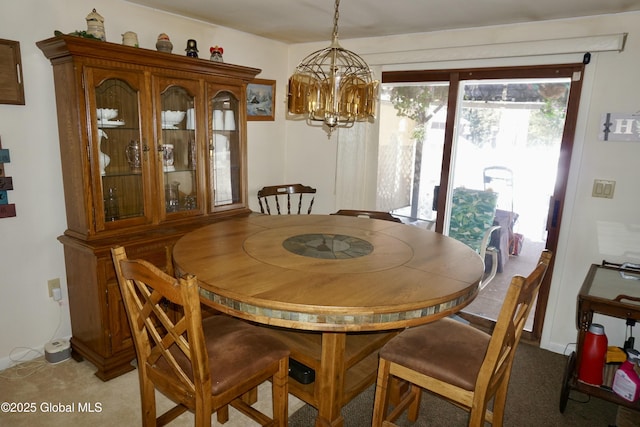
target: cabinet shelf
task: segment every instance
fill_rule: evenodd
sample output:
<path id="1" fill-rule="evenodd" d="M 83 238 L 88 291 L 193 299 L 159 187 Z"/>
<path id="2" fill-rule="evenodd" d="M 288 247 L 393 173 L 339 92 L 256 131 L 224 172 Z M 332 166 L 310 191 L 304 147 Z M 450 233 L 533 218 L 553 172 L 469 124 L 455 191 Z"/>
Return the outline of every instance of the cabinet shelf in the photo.
<path id="1" fill-rule="evenodd" d="M 579 381 L 577 379 L 573 379 L 571 385 L 574 389 L 583 393 L 608 401 L 620 406 L 624 406 L 636 410 L 640 410 L 640 401 L 632 402 L 626 400 L 615 394 L 612 389 L 590 385 Z"/>
<path id="2" fill-rule="evenodd" d="M 137 172 L 133 171 L 124 172 L 126 171 L 118 172 L 114 172 L 110 171 L 101 176 L 104 178 L 109 178 L 135 176 L 139 177 L 143 174 L 142 173 L 141 171 Z"/>
<path id="3" fill-rule="evenodd" d="M 177 167 L 173 170 L 163 170 L 163 173 L 170 176 L 170 175 L 178 173 L 188 172 L 192 172 L 197 170 L 194 168 L 187 168 L 189 167 L 179 168 Z"/>
<path id="4" fill-rule="evenodd" d="M 121 126 L 102 126 L 98 125 L 98 129 L 105 131 L 113 132 L 116 131 L 124 131 L 122 130 L 129 131 L 133 130 L 137 131 L 139 129 L 137 128 Z"/>
<path id="5" fill-rule="evenodd" d="M 630 402 L 620 397 L 608 387 L 591 385 L 578 380 L 579 367 L 582 361 L 582 350 L 584 345 L 586 334 L 592 322 L 595 313 L 601 315 L 636 321 L 640 321 L 640 289 L 637 285 L 640 274 L 632 269 L 626 271 L 623 265 L 608 263 L 603 261 L 602 265 L 592 264 L 584 280 L 578 295 L 578 302 L 576 312 L 576 325 L 578 329 L 578 338 L 575 352 L 572 352 L 566 364 L 560 396 L 560 412 L 564 412 L 567 405 L 570 390 L 574 389 L 586 394 L 636 410 L 640 409 L 640 401 Z M 626 273 L 626 277 L 621 273 Z"/>

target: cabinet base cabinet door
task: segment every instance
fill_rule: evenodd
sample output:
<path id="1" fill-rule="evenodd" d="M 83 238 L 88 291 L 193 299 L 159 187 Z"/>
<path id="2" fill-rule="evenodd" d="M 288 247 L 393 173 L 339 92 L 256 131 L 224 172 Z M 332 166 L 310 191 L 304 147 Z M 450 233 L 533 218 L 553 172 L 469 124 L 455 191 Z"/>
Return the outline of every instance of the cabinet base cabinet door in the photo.
<path id="1" fill-rule="evenodd" d="M 86 359 L 97 367 L 96 376 L 106 381 L 134 369 L 133 361 L 136 357 L 130 330 L 119 286 L 117 282 L 110 249 L 120 244 L 116 241 L 94 242 L 90 244 L 78 239 L 62 235 L 59 239 L 64 246 L 72 332 L 71 345 L 73 358 L 79 361 Z M 173 272 L 171 253 L 173 246 L 180 235 L 173 235 L 161 240 L 136 240 L 121 243 L 134 258 L 147 260 L 169 274 Z M 172 307 L 168 305 L 167 310 L 171 316 Z"/>
<path id="2" fill-rule="evenodd" d="M 107 381 L 117 377 L 134 369 L 133 361 L 136 359 L 135 351 L 133 347 L 107 357 L 97 353 L 90 347 L 86 345 L 83 341 L 72 337 L 70 341 L 72 349 L 72 356 L 74 360 L 80 362 L 86 359 L 98 368 L 95 375 L 103 381 Z"/>

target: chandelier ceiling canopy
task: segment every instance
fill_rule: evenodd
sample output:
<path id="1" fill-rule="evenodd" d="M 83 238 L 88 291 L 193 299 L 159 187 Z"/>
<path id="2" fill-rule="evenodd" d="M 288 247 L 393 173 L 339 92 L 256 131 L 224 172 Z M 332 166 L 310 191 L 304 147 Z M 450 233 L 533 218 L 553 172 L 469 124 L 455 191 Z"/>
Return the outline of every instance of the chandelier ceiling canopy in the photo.
<path id="1" fill-rule="evenodd" d="M 355 53 L 341 47 L 338 41 L 339 0 L 336 0 L 332 41 L 329 47 L 312 53 L 303 59 L 289 79 L 288 92 L 288 110 L 290 114 L 304 116 L 310 125 L 318 121 L 320 126 L 326 125 L 329 137 L 335 127 L 351 127 L 355 121 L 374 121 L 380 83 L 375 80 L 367 63 Z"/>

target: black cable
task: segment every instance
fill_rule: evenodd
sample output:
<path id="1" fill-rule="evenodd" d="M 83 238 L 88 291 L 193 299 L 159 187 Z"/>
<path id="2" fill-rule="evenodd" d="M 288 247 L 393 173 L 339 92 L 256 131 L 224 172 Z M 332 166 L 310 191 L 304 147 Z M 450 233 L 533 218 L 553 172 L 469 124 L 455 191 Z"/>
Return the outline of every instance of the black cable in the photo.
<path id="1" fill-rule="evenodd" d="M 631 318 L 627 318 L 626 320 L 625 339 L 623 348 L 624 350 L 633 349 L 634 347 L 635 342 L 635 338 L 633 336 L 633 326 L 635 326 L 636 320 Z M 627 329 L 629 334 L 627 337 Z"/>

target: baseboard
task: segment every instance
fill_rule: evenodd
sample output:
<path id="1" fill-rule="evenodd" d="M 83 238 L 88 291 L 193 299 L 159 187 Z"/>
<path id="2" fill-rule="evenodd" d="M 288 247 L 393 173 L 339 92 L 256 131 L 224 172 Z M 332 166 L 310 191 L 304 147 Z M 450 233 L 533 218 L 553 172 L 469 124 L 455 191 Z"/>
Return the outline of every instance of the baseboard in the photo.
<path id="1" fill-rule="evenodd" d="M 541 343 L 540 347 L 546 350 L 568 356 L 574 351 L 576 350 L 576 343 L 563 344 L 557 343 L 548 342 L 546 343 Z"/>

